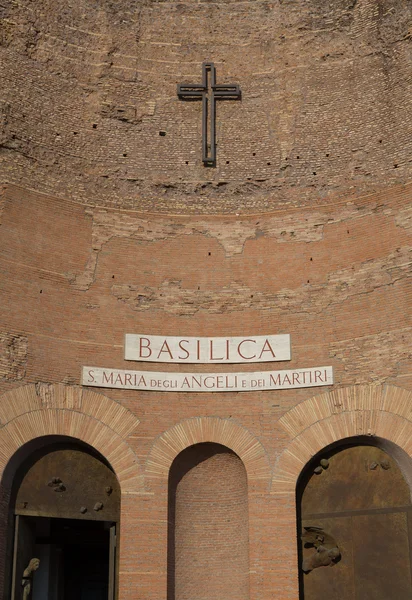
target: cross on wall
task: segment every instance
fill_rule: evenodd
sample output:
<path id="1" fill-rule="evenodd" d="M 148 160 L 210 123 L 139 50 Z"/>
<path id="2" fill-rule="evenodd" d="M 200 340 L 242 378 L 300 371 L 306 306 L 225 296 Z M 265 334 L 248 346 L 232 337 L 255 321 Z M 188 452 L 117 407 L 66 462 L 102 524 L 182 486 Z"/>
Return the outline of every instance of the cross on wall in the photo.
<path id="1" fill-rule="evenodd" d="M 239 100 L 241 97 L 241 91 L 238 84 L 216 84 L 216 70 L 213 62 L 204 62 L 202 65 L 202 84 L 193 84 L 185 83 L 177 85 L 177 94 L 179 99 L 193 101 L 202 100 L 202 160 L 205 166 L 216 166 L 216 100 Z"/>

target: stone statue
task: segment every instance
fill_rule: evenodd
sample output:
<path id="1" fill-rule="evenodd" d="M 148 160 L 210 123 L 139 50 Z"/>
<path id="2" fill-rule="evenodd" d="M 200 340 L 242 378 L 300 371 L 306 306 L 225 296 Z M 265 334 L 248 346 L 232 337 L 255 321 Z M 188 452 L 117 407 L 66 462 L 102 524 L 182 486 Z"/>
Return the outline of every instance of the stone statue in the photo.
<path id="1" fill-rule="evenodd" d="M 321 527 L 306 527 L 301 539 L 304 543 L 305 547 L 315 547 L 315 552 L 303 560 L 302 565 L 302 569 L 306 574 L 319 567 L 326 566 L 333 566 L 340 560 L 341 554 L 336 541 L 331 535 L 326 533 Z"/>
<path id="2" fill-rule="evenodd" d="M 40 564 L 40 560 L 37 558 L 32 558 L 29 563 L 26 569 L 24 570 L 22 579 L 23 593 L 23 600 L 27 600 L 31 597 L 32 585 L 33 573 L 39 568 Z"/>

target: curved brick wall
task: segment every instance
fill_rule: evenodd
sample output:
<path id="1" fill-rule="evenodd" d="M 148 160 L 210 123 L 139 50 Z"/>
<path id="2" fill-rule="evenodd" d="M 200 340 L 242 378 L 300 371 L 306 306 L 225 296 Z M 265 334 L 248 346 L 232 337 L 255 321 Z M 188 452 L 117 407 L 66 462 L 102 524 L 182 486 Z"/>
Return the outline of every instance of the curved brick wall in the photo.
<path id="1" fill-rule="evenodd" d="M 133 363 L 124 360 L 124 334 L 138 332 L 165 335 L 221 336 L 278 333 L 291 333 L 292 349 L 290 368 L 332 364 L 337 385 L 386 382 L 407 387 L 411 382 L 409 351 L 412 340 L 410 325 L 410 269 L 412 238 L 412 190 L 409 186 L 351 201 L 343 199 L 332 207 L 315 210 L 305 208 L 254 217 L 154 217 L 131 211 L 106 211 L 8 186 L 0 203 L 1 233 L 0 239 L 1 301 L 4 312 L 0 324 L 0 380 L 2 392 L 17 385 L 41 382 L 78 384 L 82 365 L 129 369 Z M 244 395 L 228 393 L 225 397 L 233 403 L 229 409 L 214 396 L 206 404 L 213 412 L 203 411 L 196 395 L 194 405 L 180 405 L 178 416 L 169 401 L 163 410 L 152 392 L 141 392 L 142 404 L 131 391 L 110 390 L 109 397 L 120 401 L 142 421 L 147 411 L 160 412 L 153 434 L 158 436 L 181 420 L 203 415 L 244 417 Z M 309 397 L 307 389 L 282 391 L 282 411 Z M 267 399 L 269 409 L 277 421 L 279 401 L 270 402 L 271 393 L 257 392 Z M 248 416 L 241 424 L 256 434 L 255 420 Z M 226 365 L 215 365 L 216 372 L 226 372 Z M 253 402 L 253 410 L 260 414 L 261 404 Z M 194 365 L 193 371 L 205 371 L 204 367 Z M 164 365 L 164 370 L 176 370 L 172 365 Z M 245 365 L 245 370 L 257 370 L 251 365 Z M 159 370 L 156 365 L 148 366 L 148 370 Z"/>
<path id="2" fill-rule="evenodd" d="M 412 218 L 410 185 L 352 200 L 342 198 L 332 206 L 280 211 L 257 217 L 169 217 L 116 209 L 106 210 L 32 192 L 10 184 L 1 198 L 0 266 L 1 270 L 0 374 L 1 391 L 10 393 L 27 385 L 44 392 L 44 424 L 67 430 L 75 420 L 77 431 L 95 437 L 89 416 L 62 419 L 55 414 L 46 384 L 79 385 L 82 364 L 125 369 L 132 367 L 123 355 L 124 333 L 138 332 L 165 335 L 235 335 L 291 333 L 292 360 L 279 368 L 298 368 L 332 364 L 336 382 L 324 401 L 309 401 L 323 391 L 306 389 L 217 394 L 177 394 L 108 389 L 103 393 L 114 403 L 130 411 L 140 422 L 136 431 L 125 432 L 125 440 L 141 465 L 148 464 L 148 495 L 142 495 L 136 464 L 132 465 L 123 506 L 119 573 L 120 599 L 165 599 L 167 583 L 167 489 L 163 478 L 151 480 L 155 459 L 163 469 L 174 448 L 182 448 L 181 429 L 175 426 L 197 418 L 212 417 L 240 425 L 227 430 L 238 436 L 244 427 L 263 447 L 271 467 L 277 464 L 270 498 L 256 480 L 249 486 L 251 595 L 267 599 L 269 589 L 283 600 L 297 600 L 294 494 L 295 479 L 312 453 L 336 439 L 371 431 L 410 450 L 401 416 L 384 417 L 369 409 L 372 391 L 387 383 L 409 390 L 412 384 L 410 356 L 412 333 L 410 326 L 410 274 Z M 33 410 L 2 429 L 6 435 L 11 429 L 15 445 L 27 429 L 35 435 Z M 347 415 L 342 394 L 352 398 L 362 383 L 367 390 Z M 172 448 L 163 453 L 164 433 L 172 430 Z M 157 365 L 132 364 L 135 369 L 159 370 Z M 272 541 L 282 527 L 282 551 Z M 164 365 L 164 370 L 177 371 L 187 369 L 184 365 Z M 105 445 L 106 435 L 97 431 L 98 442 Z M 224 436 L 206 440 L 229 444 Z M 230 370 L 224 365 L 214 365 L 215 372 Z M 203 365 L 193 365 L 193 371 L 206 371 Z M 244 370 L 256 371 L 255 365 L 245 365 Z M 261 474 L 268 479 L 266 466 Z"/>
<path id="3" fill-rule="evenodd" d="M 231 600 L 249 600 L 249 540 L 247 482 L 246 471 L 240 458 L 227 448 L 218 444 L 205 443 L 195 445 L 181 452 L 172 464 L 169 477 L 169 553 L 168 600 L 220 600 L 224 598 Z"/>
<path id="4" fill-rule="evenodd" d="M 412 6 L 403 0 L 348 0 L 279 2 L 222 0 L 215 2 L 143 2 L 136 0 L 65 1 L 27 0 L 17 3 L 5 0 L 1 6 L 0 51 L 0 134 L 1 156 L 6 162 L 6 179 L 51 194 L 99 204 L 175 213 L 268 211 L 280 206 L 326 204 L 339 194 L 358 193 L 411 179 L 412 130 L 412 86 L 411 38 Z M 220 103 L 217 110 L 218 168 L 205 170 L 201 162 L 201 130 L 200 103 L 179 102 L 176 95 L 177 82 L 199 82 L 203 60 L 215 60 L 218 83 L 238 82 L 242 89 L 242 101 Z"/>
<path id="5" fill-rule="evenodd" d="M 222 443 L 243 459 L 248 474 L 249 556 L 238 557 L 239 571 L 217 582 L 213 594 L 220 599 L 236 590 L 236 600 L 246 599 L 248 569 L 251 598 L 289 600 L 298 599 L 295 504 L 295 482 L 308 460 L 328 444 L 354 435 L 383 437 L 412 455 L 411 391 L 412 129 L 412 4 L 401 0 L 190 1 L 86 0 L 2 0 L 0 8 L 0 461 L 4 465 L 19 445 L 39 435 L 73 435 L 97 447 L 109 459 L 119 477 L 123 494 L 119 560 L 119 600 L 165 600 L 167 585 L 168 470 L 176 455 L 194 442 Z M 80 392 L 81 366 L 176 372 L 189 371 L 189 366 L 124 361 L 124 333 L 215 337 L 290 333 L 292 360 L 271 365 L 212 365 L 215 373 L 333 366 L 335 385 L 327 388 L 199 394 L 108 389 Z M 242 102 L 221 102 L 217 108 L 218 163 L 215 169 L 202 167 L 200 103 L 177 100 L 176 83 L 200 81 L 201 62 L 215 60 L 218 81 L 241 84 Z M 193 490 L 199 473 L 225 507 L 225 490 L 239 491 L 226 469 L 239 473 L 237 484 L 246 485 L 244 470 L 236 455 L 224 451 L 186 471 L 176 491 Z M 168 586 L 185 600 L 195 584 L 179 565 L 177 585 Z M 241 523 L 247 509 L 244 491 L 233 512 Z M 226 539 L 240 536 L 225 522 Z M 192 365 L 190 372 L 207 372 L 207 365 Z"/>

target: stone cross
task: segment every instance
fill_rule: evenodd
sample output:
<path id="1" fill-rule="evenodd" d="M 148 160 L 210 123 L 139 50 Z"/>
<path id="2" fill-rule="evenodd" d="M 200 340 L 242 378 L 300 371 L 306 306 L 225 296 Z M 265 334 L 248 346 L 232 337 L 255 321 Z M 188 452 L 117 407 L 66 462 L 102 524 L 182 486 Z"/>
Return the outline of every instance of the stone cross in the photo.
<path id="1" fill-rule="evenodd" d="M 177 89 L 177 94 L 179 99 L 192 101 L 197 100 L 202 100 L 202 160 L 205 166 L 215 166 L 216 162 L 216 127 L 215 116 L 216 100 L 239 100 L 241 97 L 241 91 L 239 85 L 235 84 L 216 84 L 216 70 L 213 62 L 204 62 L 202 65 L 202 84 L 178 84 Z"/>

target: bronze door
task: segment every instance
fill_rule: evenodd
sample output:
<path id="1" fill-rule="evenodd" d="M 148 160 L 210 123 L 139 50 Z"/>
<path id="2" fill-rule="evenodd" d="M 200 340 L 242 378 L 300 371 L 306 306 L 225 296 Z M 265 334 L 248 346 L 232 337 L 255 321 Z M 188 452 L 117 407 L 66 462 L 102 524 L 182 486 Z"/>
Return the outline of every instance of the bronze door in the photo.
<path id="1" fill-rule="evenodd" d="M 115 592 L 116 574 L 117 552 L 117 536 L 116 525 L 112 524 L 110 528 L 109 551 L 109 569 L 108 592 L 108 600 L 115 600 Z"/>
<path id="2" fill-rule="evenodd" d="M 410 600 L 412 596 L 412 511 L 410 490 L 395 460 L 382 450 L 374 446 L 356 445 L 320 455 L 315 462 L 311 463 L 301 478 L 298 488 L 298 507 L 299 536 L 303 535 L 303 540 L 300 544 L 300 600 L 318 600 L 323 597 L 332 600 Z"/>
<path id="3" fill-rule="evenodd" d="M 23 581 L 23 576 L 30 563 L 35 557 L 35 534 L 33 525 L 28 518 L 17 515 L 15 522 L 15 536 L 13 558 L 12 589 L 12 596 L 13 600 L 23 600 L 25 594 L 30 598 L 30 590 L 27 589 L 31 584 L 30 578 L 26 577 L 27 581 Z M 24 587 L 26 587 L 26 592 L 24 591 Z"/>

